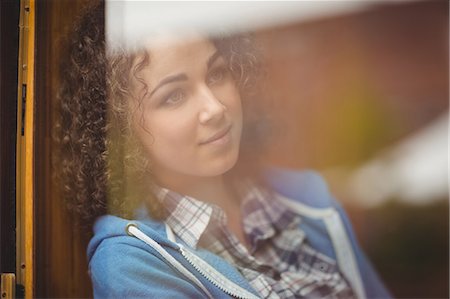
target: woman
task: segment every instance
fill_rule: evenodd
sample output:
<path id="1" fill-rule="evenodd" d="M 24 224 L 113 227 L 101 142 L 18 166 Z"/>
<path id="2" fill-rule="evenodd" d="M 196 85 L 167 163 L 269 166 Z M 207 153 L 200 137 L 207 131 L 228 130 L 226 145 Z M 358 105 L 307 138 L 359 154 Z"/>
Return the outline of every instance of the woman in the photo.
<path id="1" fill-rule="evenodd" d="M 74 28 L 71 38 L 67 63 L 64 67 L 60 97 L 62 105 L 59 132 L 63 186 L 72 208 L 78 211 L 88 225 L 93 224 L 94 235 L 88 246 L 89 265 L 95 297 L 228 298 L 344 298 L 389 297 L 387 292 L 358 248 L 344 215 L 327 191 L 320 177 L 312 172 L 299 172 L 276 169 L 265 170 L 257 165 L 259 114 L 258 76 L 261 72 L 256 53 L 249 36 L 207 38 L 193 31 L 188 39 L 180 39 L 169 33 L 152 35 L 142 47 L 131 50 L 117 48 L 105 50 L 104 33 L 104 9 L 101 3 L 87 9 Z"/>

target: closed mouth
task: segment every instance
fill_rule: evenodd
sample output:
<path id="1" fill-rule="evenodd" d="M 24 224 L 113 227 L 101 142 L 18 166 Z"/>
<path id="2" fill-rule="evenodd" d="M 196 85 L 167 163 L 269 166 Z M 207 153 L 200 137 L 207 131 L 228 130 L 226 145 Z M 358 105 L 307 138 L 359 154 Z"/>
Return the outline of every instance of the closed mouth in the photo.
<path id="1" fill-rule="evenodd" d="M 209 143 L 219 139 L 225 136 L 231 129 L 231 125 L 230 125 L 225 128 L 212 136 L 206 140 L 200 143 L 200 145 Z"/>

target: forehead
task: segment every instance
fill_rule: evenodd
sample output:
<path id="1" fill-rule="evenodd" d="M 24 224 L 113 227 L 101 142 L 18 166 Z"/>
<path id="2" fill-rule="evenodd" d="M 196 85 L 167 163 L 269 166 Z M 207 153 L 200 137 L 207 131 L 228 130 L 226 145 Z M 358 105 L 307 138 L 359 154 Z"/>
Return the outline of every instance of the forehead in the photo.
<path id="1" fill-rule="evenodd" d="M 173 34 L 171 35 L 162 35 L 154 38 L 151 43 L 147 43 L 146 51 L 150 59 L 149 67 L 144 70 L 146 76 L 150 76 L 152 78 L 167 75 L 178 72 L 186 72 L 200 70 L 205 68 L 208 60 L 216 51 L 214 44 L 208 38 L 198 35 L 191 35 L 180 38 Z"/>

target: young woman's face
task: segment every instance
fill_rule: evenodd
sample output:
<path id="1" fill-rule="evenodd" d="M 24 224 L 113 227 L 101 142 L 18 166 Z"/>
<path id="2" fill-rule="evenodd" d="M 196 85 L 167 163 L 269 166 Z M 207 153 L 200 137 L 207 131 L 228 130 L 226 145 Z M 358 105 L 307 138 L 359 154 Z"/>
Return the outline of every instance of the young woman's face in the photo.
<path id="1" fill-rule="evenodd" d="M 135 127 L 141 141 L 149 154 L 152 170 L 156 176 L 168 178 L 181 176 L 200 177 L 218 176 L 232 168 L 237 161 L 242 128 L 242 114 L 240 94 L 226 62 L 209 40 L 201 38 L 188 42 L 176 42 L 167 39 L 149 50 L 150 56 L 150 65 L 138 74 L 148 86 L 148 91 L 140 107 Z"/>

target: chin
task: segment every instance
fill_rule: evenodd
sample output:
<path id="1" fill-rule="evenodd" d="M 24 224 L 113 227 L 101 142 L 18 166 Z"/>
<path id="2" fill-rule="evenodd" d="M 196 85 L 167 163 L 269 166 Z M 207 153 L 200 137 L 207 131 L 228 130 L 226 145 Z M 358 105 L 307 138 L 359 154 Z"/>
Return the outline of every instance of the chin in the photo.
<path id="1" fill-rule="evenodd" d="M 236 165 L 238 158 L 238 151 L 235 152 L 237 153 L 230 153 L 230 155 L 226 157 L 222 157 L 219 159 L 210 163 L 205 163 L 206 168 L 205 171 L 205 176 L 219 176 L 224 174 L 230 170 Z"/>

